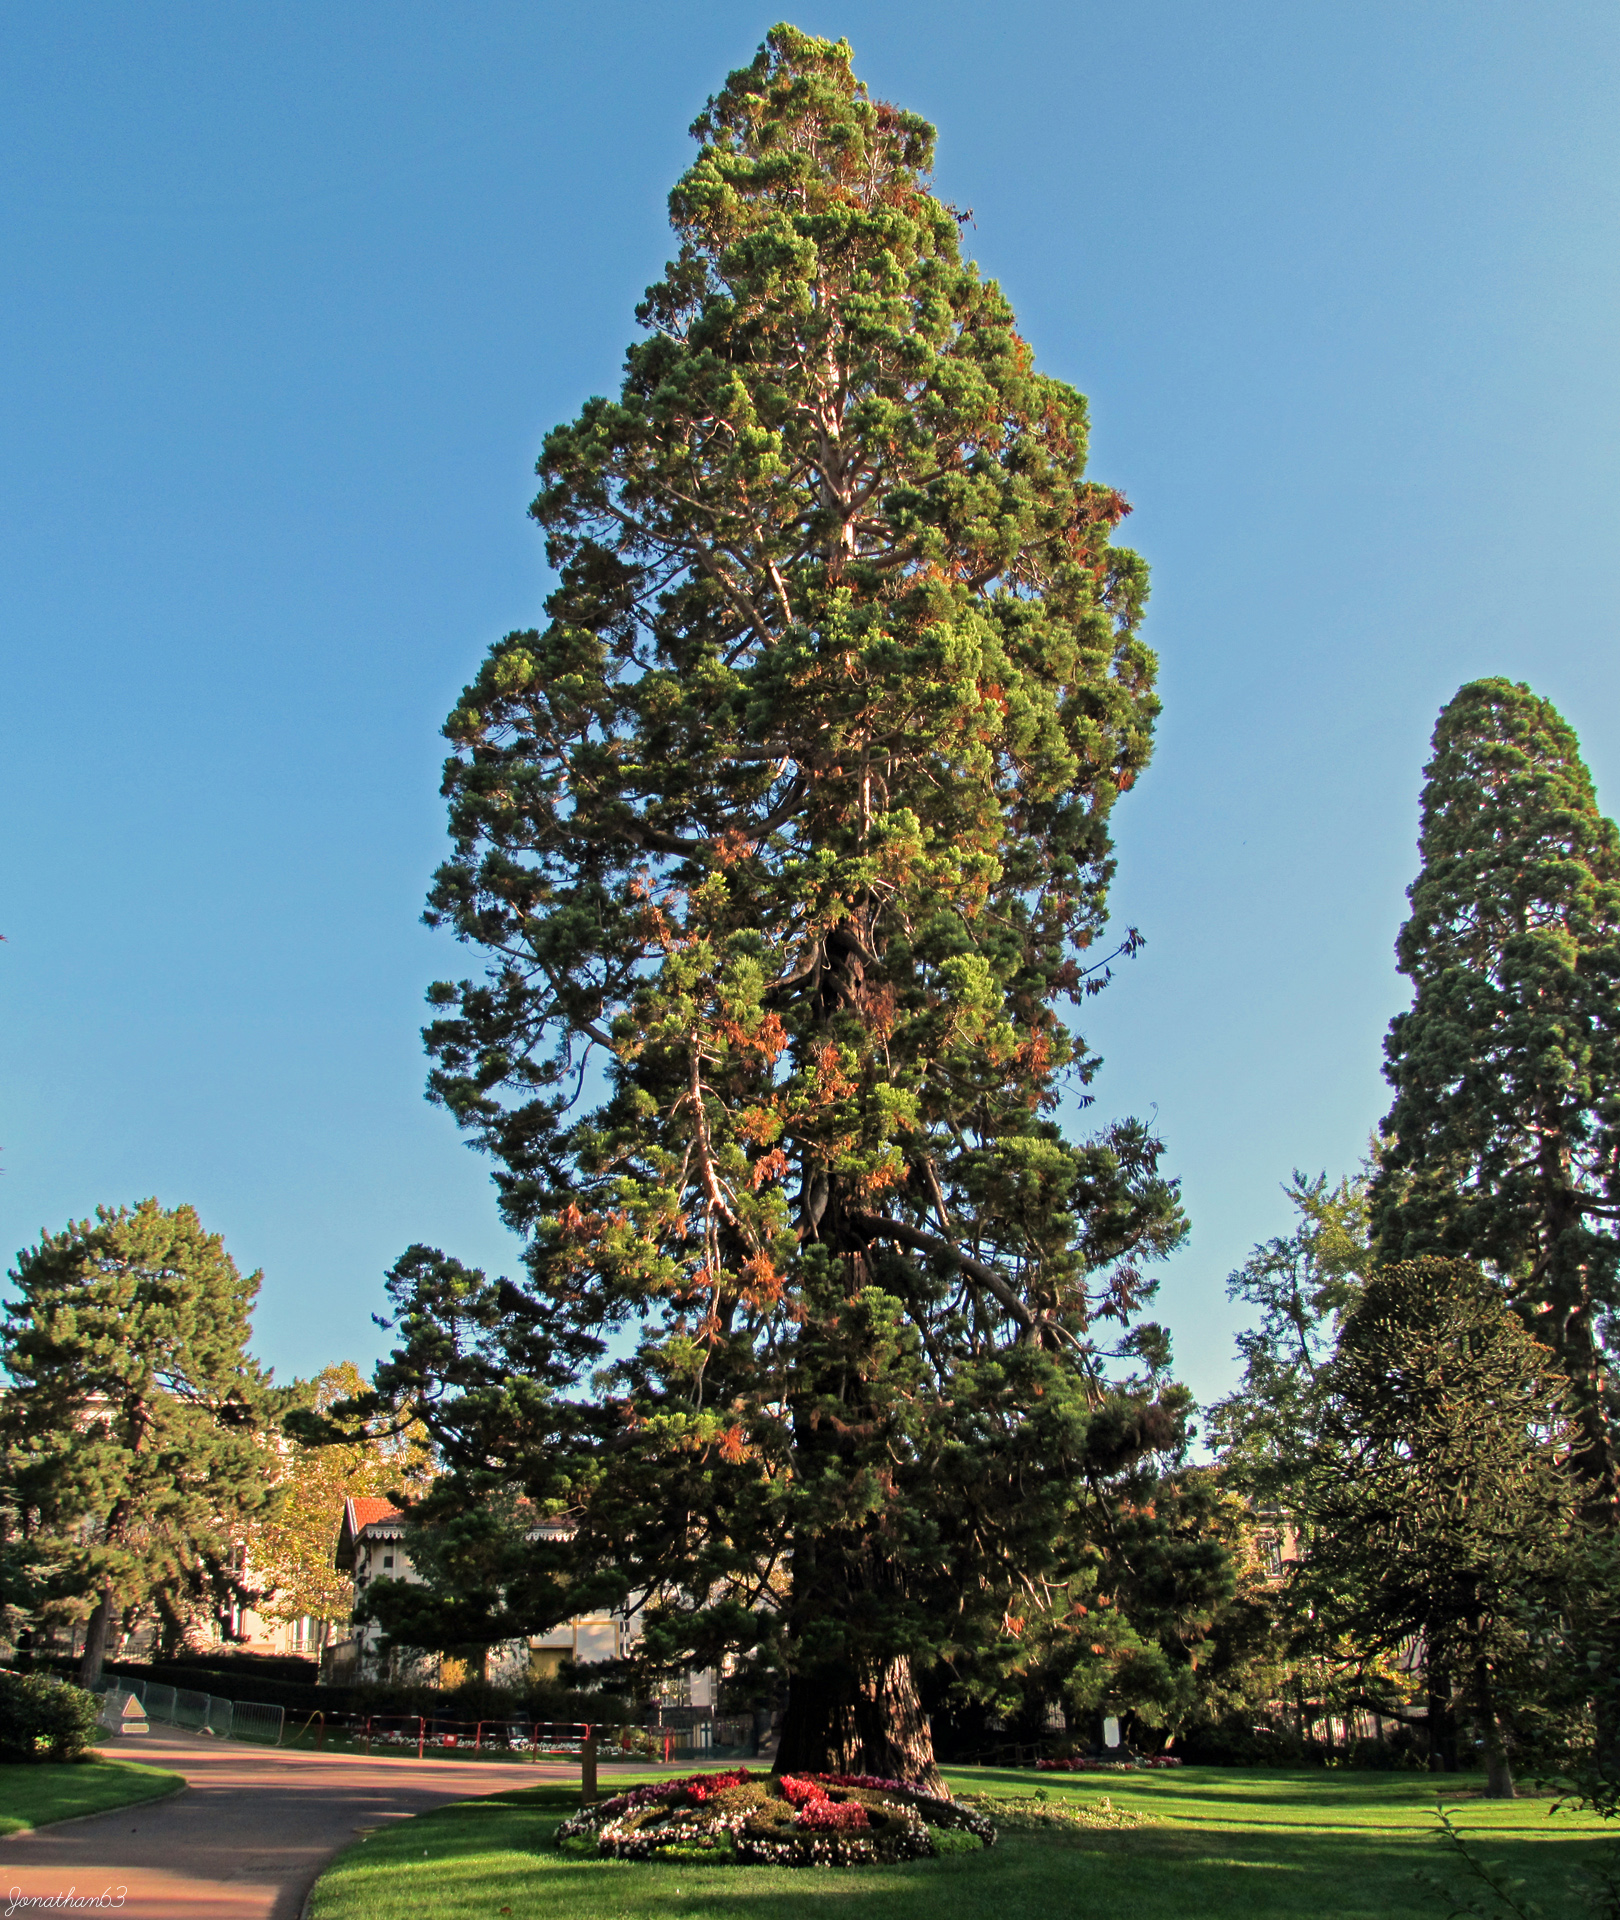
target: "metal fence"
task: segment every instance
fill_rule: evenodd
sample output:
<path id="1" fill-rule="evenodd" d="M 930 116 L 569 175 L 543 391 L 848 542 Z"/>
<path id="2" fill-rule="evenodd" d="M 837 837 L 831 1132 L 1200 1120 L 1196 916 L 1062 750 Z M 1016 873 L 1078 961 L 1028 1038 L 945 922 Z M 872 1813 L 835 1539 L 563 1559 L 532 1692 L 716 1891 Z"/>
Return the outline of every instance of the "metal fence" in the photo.
<path id="1" fill-rule="evenodd" d="M 760 1736 L 752 1716 L 714 1716 L 709 1710 L 661 1707 L 646 1730 L 655 1753 L 670 1763 L 705 1758 L 721 1759 L 754 1758 L 760 1753 Z"/>
<path id="2" fill-rule="evenodd" d="M 538 1722 L 515 1718 L 470 1721 L 435 1715 L 314 1712 L 288 1729 L 283 1707 L 236 1701 L 149 1680 L 108 1676 L 97 1691 L 135 1696 L 149 1720 L 238 1740 L 318 1746 L 341 1744 L 383 1749 L 456 1751 L 478 1757 L 581 1757 L 586 1737 L 594 1733 L 603 1759 L 636 1755 L 670 1764 L 756 1757 L 761 1747 L 751 1716 L 710 1716 L 691 1709 L 662 1710 L 652 1726 L 633 1729 L 604 1725 Z"/>
<path id="3" fill-rule="evenodd" d="M 106 1678 L 97 1691 L 132 1695 L 139 1701 L 149 1721 L 161 1722 L 222 1737 L 280 1745 L 286 1716 L 282 1707 L 229 1700 L 203 1693 L 140 1679 Z"/>

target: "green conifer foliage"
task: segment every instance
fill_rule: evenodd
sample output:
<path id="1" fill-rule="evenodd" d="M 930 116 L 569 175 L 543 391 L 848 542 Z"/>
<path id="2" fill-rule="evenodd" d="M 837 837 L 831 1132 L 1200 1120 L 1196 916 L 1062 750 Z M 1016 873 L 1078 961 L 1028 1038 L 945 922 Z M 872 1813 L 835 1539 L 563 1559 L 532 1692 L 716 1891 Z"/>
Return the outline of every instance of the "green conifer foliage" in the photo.
<path id="1" fill-rule="evenodd" d="M 1439 716 L 1423 797 L 1420 870 L 1397 948 L 1399 965 L 1416 986 L 1413 1007 L 1391 1023 L 1386 1072 L 1396 1090 L 1370 1200 L 1377 1248 L 1386 1261 L 1437 1252 L 1478 1260 L 1501 1279 L 1535 1335 L 1552 1349 L 1571 1385 L 1583 1435 L 1578 1459 L 1595 1507 L 1613 1511 L 1617 1483 L 1612 1408 L 1606 1401 L 1603 1322 L 1620 1298 L 1620 837 L 1598 807 L 1576 736 L 1553 707 L 1521 685 L 1494 678 L 1465 685 Z"/>
<path id="2" fill-rule="evenodd" d="M 499 642 L 447 723 L 453 858 L 438 875 L 429 915 L 492 955 L 486 979 L 435 988 L 433 1091 L 495 1156 L 504 1214 L 529 1240 L 528 1286 L 493 1285 L 420 1248 L 395 1273 L 403 1341 L 381 1384 L 420 1405 L 466 1502 L 513 1478 L 573 1521 L 567 1577 L 663 1600 L 648 1643 L 700 1663 L 738 1648 L 792 1677 L 782 1763 L 927 1773 L 913 1664 L 1005 1632 L 1054 1558 L 1075 1490 L 1180 1437 L 1180 1401 L 1106 1390 L 1090 1328 L 1099 1306 L 1123 1323 L 1148 1290 L 1142 1266 L 1184 1232 L 1156 1140 L 1132 1122 L 1075 1145 L 1053 1119 L 1065 1076 L 1083 1083 L 1095 1068 L 1058 1010 L 1101 985 L 1111 808 L 1149 760 L 1155 661 L 1139 637 L 1145 567 L 1111 539 L 1126 503 L 1085 476 L 1085 400 L 1037 368 L 1001 290 L 960 257 L 958 216 L 927 189 L 933 129 L 865 95 L 846 47 L 779 27 L 696 122 L 699 154 L 670 197 L 679 253 L 644 303 L 622 390 L 547 436 L 534 509 L 559 578 L 546 627 Z M 503 1585 L 545 1612 L 564 1564 L 542 1544 Z"/>
<path id="3" fill-rule="evenodd" d="M 151 1609 L 178 1621 L 189 1598 L 227 1608 L 246 1598 L 235 1575 L 247 1524 L 271 1505 L 273 1459 L 262 1444 L 277 1396 L 244 1348 L 260 1276 L 244 1276 L 189 1205 L 166 1211 L 151 1198 L 130 1209 L 105 1209 L 22 1252 L 10 1277 L 18 1297 L 6 1306 L 0 1357 L 10 1378 L 0 1415 L 7 1484 L 31 1550 L 47 1564 L 43 1596 L 91 1616 L 80 1680 L 88 1686 L 98 1677 L 111 1626 L 124 1611 Z"/>

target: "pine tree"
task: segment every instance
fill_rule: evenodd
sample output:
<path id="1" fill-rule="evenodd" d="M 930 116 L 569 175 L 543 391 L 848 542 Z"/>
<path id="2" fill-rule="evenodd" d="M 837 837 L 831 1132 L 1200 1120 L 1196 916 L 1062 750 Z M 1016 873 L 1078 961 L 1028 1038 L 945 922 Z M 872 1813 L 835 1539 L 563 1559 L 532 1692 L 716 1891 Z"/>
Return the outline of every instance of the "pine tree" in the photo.
<path id="1" fill-rule="evenodd" d="M 10 1378 L 0 1412 L 7 1481 L 30 1546 L 49 1566 L 47 1597 L 90 1618 L 80 1678 L 87 1687 L 98 1679 L 112 1622 L 129 1608 L 152 1608 L 178 1622 L 191 1599 L 211 1602 L 221 1613 L 250 1599 L 238 1576 L 245 1528 L 271 1505 L 271 1463 L 261 1439 L 278 1410 L 276 1390 L 244 1350 L 260 1275 L 241 1276 L 218 1235 L 208 1234 L 189 1205 L 165 1211 L 151 1198 L 130 1209 L 104 1209 L 23 1251 L 9 1277 L 16 1291 L 0 1333 L 0 1357 Z"/>
<path id="2" fill-rule="evenodd" d="M 1465 1256 L 1497 1275 L 1535 1335 L 1552 1349 L 1573 1391 L 1582 1434 L 1579 1456 L 1591 1513 L 1614 1516 L 1617 1482 L 1613 1408 L 1603 1347 L 1603 1321 L 1620 1302 L 1620 840 L 1601 813 L 1575 735 L 1550 704 L 1520 685 L 1494 678 L 1465 685 L 1439 716 L 1423 797 L 1420 870 L 1397 947 L 1399 967 L 1415 983 L 1414 1003 L 1390 1025 L 1386 1071 L 1397 1095 L 1383 1126 L 1382 1166 L 1370 1193 L 1376 1244 L 1386 1261 L 1431 1253 Z"/>
<path id="3" fill-rule="evenodd" d="M 505 1483 L 573 1523 L 571 1542 L 514 1544 L 504 1604 L 543 1614 L 563 1582 L 595 1599 L 651 1594 L 649 1649 L 704 1665 L 727 1651 L 789 1676 L 780 1764 L 931 1775 L 916 1669 L 1007 1632 L 1050 1574 L 1076 1493 L 1183 1435 L 1185 1396 L 1110 1389 L 1092 1328 L 1098 1311 L 1127 1323 L 1151 1290 L 1142 1267 L 1184 1233 L 1157 1140 L 1132 1121 L 1075 1145 L 1053 1117 L 1063 1089 L 1096 1069 L 1058 1011 L 1103 984 L 1110 810 L 1149 760 L 1155 661 L 1138 634 L 1146 570 L 1111 538 L 1127 504 L 1086 477 L 1085 400 L 1036 368 L 1003 294 L 959 254 L 960 216 L 928 190 L 934 131 L 915 115 L 867 98 L 847 48 L 781 26 L 698 118 L 699 154 L 670 197 L 679 254 L 646 297 L 618 399 L 596 399 L 546 438 L 534 511 L 559 578 L 546 627 L 498 642 L 447 724 L 453 858 L 438 875 L 429 915 L 491 955 L 488 978 L 435 988 L 432 1090 L 495 1157 L 504 1216 L 528 1241 L 527 1283 L 492 1282 L 415 1248 L 393 1276 L 403 1339 L 380 1385 L 421 1408 L 448 1467 L 440 1519 Z"/>

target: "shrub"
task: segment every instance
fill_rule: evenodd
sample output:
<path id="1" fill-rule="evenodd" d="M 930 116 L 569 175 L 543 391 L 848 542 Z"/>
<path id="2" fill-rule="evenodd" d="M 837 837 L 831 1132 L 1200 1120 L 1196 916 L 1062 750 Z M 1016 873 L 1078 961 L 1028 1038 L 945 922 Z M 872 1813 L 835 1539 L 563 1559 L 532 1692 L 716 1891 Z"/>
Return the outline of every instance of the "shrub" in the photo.
<path id="1" fill-rule="evenodd" d="M 97 1728 L 101 1705 L 97 1696 L 47 1674 L 0 1672 L 0 1761 L 71 1760 L 82 1754 Z"/>
<path id="2" fill-rule="evenodd" d="M 930 1834 L 936 1856 L 979 1853 L 984 1843 L 978 1835 L 965 1829 L 933 1828 Z"/>
<path id="3" fill-rule="evenodd" d="M 1295 1731 L 1285 1725 L 1275 1728 L 1235 1719 L 1223 1723 L 1192 1728 L 1182 1735 L 1179 1743 L 1182 1756 L 1189 1764 L 1242 1767 L 1300 1767 L 1308 1764 L 1307 1751 Z"/>

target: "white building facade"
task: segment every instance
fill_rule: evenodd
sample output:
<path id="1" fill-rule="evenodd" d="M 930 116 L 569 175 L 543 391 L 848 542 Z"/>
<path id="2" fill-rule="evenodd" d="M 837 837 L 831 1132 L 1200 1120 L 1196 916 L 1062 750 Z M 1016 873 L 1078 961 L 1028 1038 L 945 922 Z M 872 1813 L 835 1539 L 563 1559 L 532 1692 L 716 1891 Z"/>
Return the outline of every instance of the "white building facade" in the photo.
<path id="1" fill-rule="evenodd" d="M 541 1634 L 491 1647 L 486 1673 L 489 1680 L 508 1685 L 555 1677 L 564 1662 L 595 1662 L 626 1657 L 639 1635 L 637 1617 L 611 1609 L 579 1615 Z M 422 1578 L 410 1561 L 404 1517 L 384 1498 L 365 1497 L 347 1499 L 334 1559 L 338 1569 L 352 1573 L 355 1605 L 376 1579 L 397 1579 L 420 1585 Z M 352 1637 L 332 1650 L 330 1677 L 381 1677 L 380 1630 L 375 1622 L 356 1623 Z M 440 1655 L 424 1656 L 416 1664 L 413 1676 L 453 1684 L 465 1675 L 445 1671 L 452 1664 Z M 705 1701 L 692 1704 L 712 1704 L 712 1686 Z"/>

